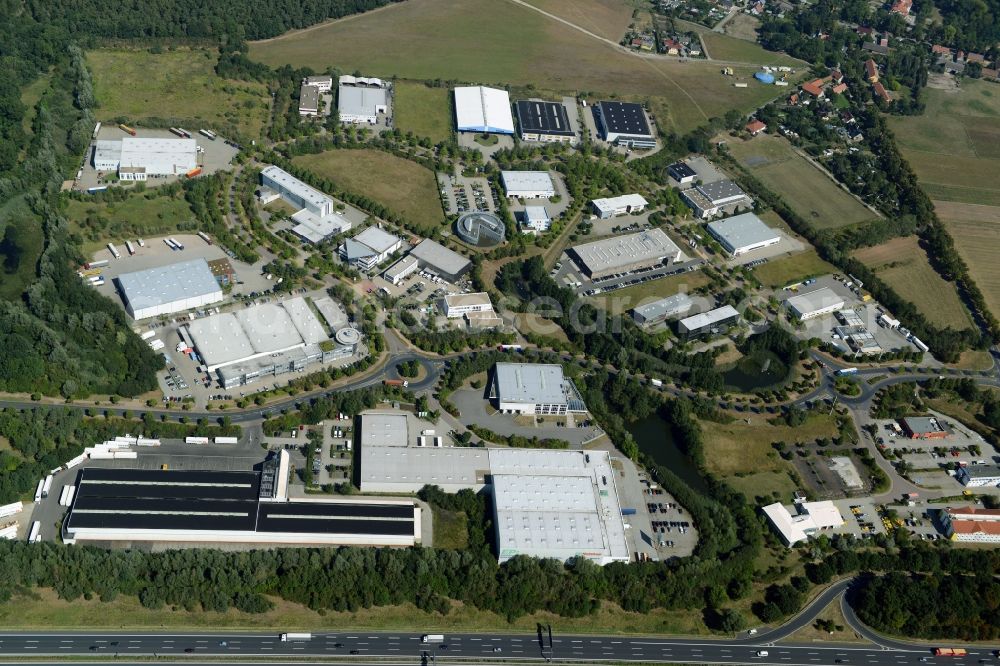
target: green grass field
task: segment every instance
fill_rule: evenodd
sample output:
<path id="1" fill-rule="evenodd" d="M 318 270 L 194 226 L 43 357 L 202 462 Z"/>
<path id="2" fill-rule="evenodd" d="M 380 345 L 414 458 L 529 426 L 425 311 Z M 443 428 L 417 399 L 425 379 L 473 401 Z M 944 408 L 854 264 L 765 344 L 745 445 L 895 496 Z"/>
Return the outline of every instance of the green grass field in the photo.
<path id="1" fill-rule="evenodd" d="M 790 445 L 798 441 L 807 442 L 822 437 L 830 437 L 837 433 L 836 425 L 830 415 L 811 416 L 803 425 L 793 428 L 786 426 L 771 426 L 758 416 L 753 418 L 751 424 L 740 421 L 724 424 L 707 421 L 700 422 L 705 438 L 705 458 L 709 471 L 721 478 L 751 499 L 758 495 L 768 495 L 776 491 L 785 497 L 798 489 L 788 473 L 794 468 L 783 460 L 771 446 L 772 442 L 783 441 Z"/>
<path id="2" fill-rule="evenodd" d="M 681 63 L 674 59 L 653 60 L 632 55 L 535 11 L 505 0 L 420 0 L 250 44 L 250 57 L 273 66 L 289 64 L 321 70 L 332 64 L 373 75 L 419 80 L 442 79 L 487 84 L 525 86 L 573 94 L 584 91 L 603 96 L 617 95 L 650 101 L 662 129 L 686 132 L 734 107 L 747 112 L 778 96 L 781 89 L 752 83 L 747 89 L 734 89 L 732 78 L 721 75 L 718 65 L 708 62 Z M 756 70 L 755 66 L 736 67 L 738 75 L 747 79 Z M 489 30 L 483 27 L 487 16 Z"/>
<path id="3" fill-rule="evenodd" d="M 51 78 L 51 74 L 43 74 L 37 78 L 30 84 L 22 88 L 21 93 L 21 102 L 26 108 L 26 112 L 22 121 L 22 126 L 25 132 L 31 132 L 31 128 L 35 113 L 34 108 L 42 96 L 49 85 Z"/>
<path id="4" fill-rule="evenodd" d="M 736 61 L 775 66 L 785 65 L 790 66 L 804 66 L 802 62 L 786 54 L 768 51 L 758 44 L 754 42 L 715 32 L 707 29 L 701 34 L 710 57 L 716 60 Z"/>
<path id="5" fill-rule="evenodd" d="M 451 135 L 452 124 L 449 89 L 445 87 L 430 87 L 421 82 L 399 81 L 395 84 L 395 111 L 394 116 L 396 126 L 403 131 L 412 131 L 415 135 L 429 138 L 435 143 L 447 140 Z"/>
<path id="6" fill-rule="evenodd" d="M 593 296 L 587 298 L 610 314 L 623 314 L 640 304 L 640 301 L 667 297 L 682 291 L 689 292 L 709 284 L 710 280 L 700 271 L 693 271 L 651 281 L 623 289 Z"/>
<path id="7" fill-rule="evenodd" d="M 822 172 L 793 150 L 792 146 L 783 138 L 767 135 L 761 135 L 747 141 L 729 141 L 728 146 L 732 155 L 767 186 L 785 199 L 788 204 L 805 219 L 819 229 L 834 229 L 870 220 L 878 216 L 869 210 Z"/>
<path id="8" fill-rule="evenodd" d="M 969 328 L 972 322 L 960 300 L 953 284 L 945 281 L 933 268 L 915 236 L 893 239 L 880 245 L 859 250 L 855 254 L 856 258 L 867 265 L 903 298 L 914 304 L 930 322 L 938 326 L 959 329 Z"/>
<path id="9" fill-rule="evenodd" d="M 96 98 L 100 106 L 96 112 L 100 120 L 109 120 L 122 115 L 141 125 L 142 119 L 152 117 L 183 121 L 194 131 L 201 125 L 210 126 L 221 133 L 255 139 L 260 138 L 268 113 L 270 97 L 263 84 L 221 79 L 213 71 L 218 54 L 213 50 L 177 50 L 155 54 L 141 50 L 101 49 L 87 52 L 87 61 L 92 73 Z"/>
<path id="10" fill-rule="evenodd" d="M 429 231 L 439 228 L 445 223 L 434 173 L 415 163 L 378 150 L 334 150 L 318 154 L 299 156 L 292 161 L 296 164 L 333 181 L 338 187 L 367 196 Z"/>
<path id="11" fill-rule="evenodd" d="M 188 204 L 181 195 L 174 197 L 158 196 L 154 189 L 146 192 L 133 194 L 123 201 L 107 203 L 95 201 L 83 201 L 69 200 L 65 212 L 72 231 L 81 237 L 84 255 L 90 255 L 109 241 L 116 241 L 131 237 L 153 237 L 181 230 L 195 228 L 195 218 Z"/>
<path id="12" fill-rule="evenodd" d="M 44 236 L 41 230 L 41 221 L 30 209 L 21 195 L 0 206 L 0 298 L 10 300 L 18 298 L 33 280 L 36 273 L 36 264 L 43 250 Z"/>
<path id="13" fill-rule="evenodd" d="M 793 282 L 816 276 L 838 272 L 836 268 L 819 257 L 815 249 L 811 248 L 803 252 L 788 257 L 771 260 L 753 269 L 753 273 L 762 284 L 769 287 L 781 287 Z"/>

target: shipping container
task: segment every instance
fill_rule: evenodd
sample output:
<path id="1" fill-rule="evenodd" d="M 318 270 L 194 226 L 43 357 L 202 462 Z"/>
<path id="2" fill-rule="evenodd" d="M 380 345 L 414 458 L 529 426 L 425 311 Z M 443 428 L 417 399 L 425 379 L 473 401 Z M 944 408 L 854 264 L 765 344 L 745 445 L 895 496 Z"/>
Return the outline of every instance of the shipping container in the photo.
<path id="1" fill-rule="evenodd" d="M 214 444 L 238 444 L 238 437 L 218 436 L 214 438 Z"/>
<path id="2" fill-rule="evenodd" d="M 101 128 L 102 124 L 101 122 L 97 122 L 93 131 L 92 138 L 92 139 L 96 139 L 98 135 Z"/>
<path id="3" fill-rule="evenodd" d="M 203 169 L 201 167 L 197 167 L 190 170 L 184 175 L 188 178 L 192 178 L 196 177 L 202 173 Z"/>
<path id="4" fill-rule="evenodd" d="M 75 495 L 75 486 L 68 486 L 68 492 L 66 500 L 66 506 L 68 507 L 72 506 Z"/>
<path id="5" fill-rule="evenodd" d="M 69 492 L 70 486 L 64 485 L 61 490 L 59 500 L 59 506 L 68 506 L 66 501 Z"/>
<path id="6" fill-rule="evenodd" d="M 137 241 L 139 247 L 144 247 L 145 245 L 144 241 L 142 238 L 138 238 Z"/>

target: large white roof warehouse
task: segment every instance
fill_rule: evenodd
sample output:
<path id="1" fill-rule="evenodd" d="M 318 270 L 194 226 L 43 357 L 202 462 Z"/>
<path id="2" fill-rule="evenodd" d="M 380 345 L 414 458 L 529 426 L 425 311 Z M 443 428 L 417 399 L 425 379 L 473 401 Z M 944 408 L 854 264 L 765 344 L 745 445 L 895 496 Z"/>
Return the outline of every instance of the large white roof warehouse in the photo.
<path id="1" fill-rule="evenodd" d="M 195 139 L 167 138 L 145 138 L 127 137 L 120 140 L 103 140 L 96 142 L 92 165 L 98 171 L 127 170 L 119 174 L 125 180 L 146 180 L 146 176 L 182 175 L 197 167 L 197 145 Z"/>
<path id="2" fill-rule="evenodd" d="M 581 268 L 594 280 L 613 274 L 650 267 L 660 263 L 667 259 L 674 262 L 681 261 L 684 255 L 675 243 L 661 229 L 655 228 L 650 230 L 596 241 L 572 248 L 572 252 L 576 257 Z"/>
<path id="3" fill-rule="evenodd" d="M 154 268 L 119 275 L 116 281 L 128 313 L 136 320 L 192 309 L 223 300 L 223 291 L 204 259 L 200 258 Z"/>
<path id="4" fill-rule="evenodd" d="M 456 114 L 456 124 L 458 131 L 510 134 L 514 134 L 514 125 L 509 95 L 506 91 L 479 86 L 456 87 L 454 91 Z"/>

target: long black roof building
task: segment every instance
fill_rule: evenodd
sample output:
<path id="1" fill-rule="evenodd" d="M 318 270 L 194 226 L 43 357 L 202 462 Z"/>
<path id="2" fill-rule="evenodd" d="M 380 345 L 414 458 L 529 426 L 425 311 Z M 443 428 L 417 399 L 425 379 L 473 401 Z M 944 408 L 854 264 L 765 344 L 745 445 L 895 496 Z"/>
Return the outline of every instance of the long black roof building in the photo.
<path id="1" fill-rule="evenodd" d="M 522 137 L 534 135 L 539 136 L 544 135 L 556 137 L 575 137 L 575 130 L 570 124 L 567 111 L 564 105 L 560 103 L 537 100 L 521 100 L 516 103 L 516 111 L 519 130 Z"/>
<path id="2" fill-rule="evenodd" d="M 304 544 L 413 545 L 420 536 L 419 508 L 410 500 L 308 499 L 286 501 L 261 492 L 261 471 L 175 471 L 85 467 L 80 471 L 74 500 L 64 526 L 64 539 L 70 542 L 81 541 L 235 542 L 268 544 L 287 543 Z"/>

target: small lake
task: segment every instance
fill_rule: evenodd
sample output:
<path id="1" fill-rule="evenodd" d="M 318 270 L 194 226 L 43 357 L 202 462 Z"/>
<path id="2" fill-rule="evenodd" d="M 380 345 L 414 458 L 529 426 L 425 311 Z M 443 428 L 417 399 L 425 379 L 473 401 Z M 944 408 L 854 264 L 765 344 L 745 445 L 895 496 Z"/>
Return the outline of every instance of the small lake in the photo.
<path id="1" fill-rule="evenodd" d="M 721 374 L 727 388 L 741 392 L 745 392 L 777 386 L 787 379 L 789 372 L 788 366 L 776 355 L 769 351 L 759 351 L 742 358 L 732 367 Z"/>
<path id="2" fill-rule="evenodd" d="M 708 488 L 697 467 L 678 446 L 672 430 L 667 422 L 656 413 L 643 419 L 630 423 L 627 428 L 633 436 L 640 450 L 658 463 L 680 477 L 694 490 L 707 495 Z"/>

